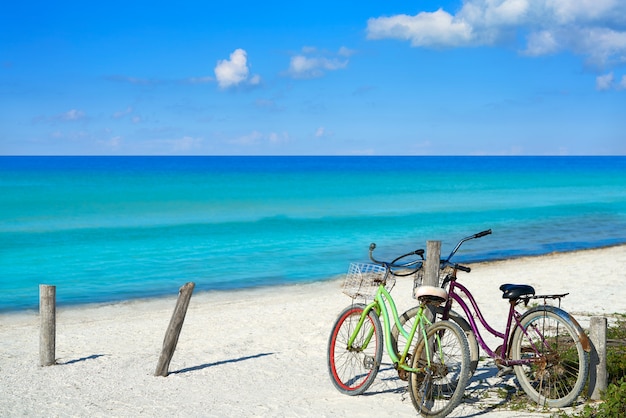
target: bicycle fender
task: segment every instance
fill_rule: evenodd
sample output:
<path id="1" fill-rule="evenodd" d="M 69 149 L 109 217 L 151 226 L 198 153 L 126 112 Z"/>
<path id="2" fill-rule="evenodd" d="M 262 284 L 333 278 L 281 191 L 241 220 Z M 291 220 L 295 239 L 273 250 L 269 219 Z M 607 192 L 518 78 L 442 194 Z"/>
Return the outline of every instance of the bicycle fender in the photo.
<path id="1" fill-rule="evenodd" d="M 560 317 L 564 320 L 573 324 L 577 332 L 579 341 L 580 341 L 584 351 L 589 353 L 591 350 L 591 343 L 588 337 L 585 333 L 583 329 L 572 315 L 562 309 L 558 307 L 547 305 L 535 307 L 524 313 L 520 319 L 520 322 L 522 322 L 526 316 L 538 311 L 547 311 L 551 312 Z"/>

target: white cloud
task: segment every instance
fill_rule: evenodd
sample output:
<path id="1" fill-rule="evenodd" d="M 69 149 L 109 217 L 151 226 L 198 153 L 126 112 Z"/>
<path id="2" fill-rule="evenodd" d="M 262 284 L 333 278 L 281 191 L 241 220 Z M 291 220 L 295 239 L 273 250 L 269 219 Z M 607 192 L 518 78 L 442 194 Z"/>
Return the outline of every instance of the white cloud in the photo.
<path id="1" fill-rule="evenodd" d="M 338 51 L 338 55 L 348 57 L 354 55 L 356 51 L 350 49 L 342 46 L 343 47 L 340 47 Z"/>
<path id="2" fill-rule="evenodd" d="M 252 85 L 256 85 L 260 84 L 261 80 L 261 77 L 258 75 L 253 75 L 249 80 L 249 84 Z"/>
<path id="3" fill-rule="evenodd" d="M 152 80 L 133 77 L 121 75 L 112 75 L 105 78 L 111 81 L 128 83 L 132 84 L 141 85 L 154 85 L 162 83 L 157 80 Z"/>
<path id="4" fill-rule="evenodd" d="M 272 132 L 265 134 L 255 130 L 248 134 L 241 136 L 230 141 L 230 143 L 241 146 L 254 146 L 261 145 L 267 143 L 274 145 L 286 143 L 290 141 L 289 133 L 285 132 L 280 133 Z"/>
<path id="5" fill-rule="evenodd" d="M 184 136 L 181 138 L 175 139 L 171 141 L 172 150 L 177 153 L 191 151 L 195 149 L 200 149 L 203 142 L 201 138 L 196 138 L 188 136 Z"/>
<path id="6" fill-rule="evenodd" d="M 372 18 L 367 22 L 367 35 L 369 39 L 396 39 L 410 41 L 413 46 L 427 47 L 491 46 L 505 42 L 512 42 L 525 36 L 526 42 L 519 47 L 523 53 L 533 56 L 569 51 L 586 57 L 588 62 L 601 67 L 615 63 L 626 63 L 626 2 L 619 0 L 464 0 L 461 8 L 454 15 L 441 9 L 433 12 L 421 12 L 413 16 L 401 14 L 395 16 Z"/>
<path id="7" fill-rule="evenodd" d="M 60 119 L 68 121 L 74 121 L 82 119 L 85 117 L 85 113 L 82 111 L 74 109 L 72 109 L 60 115 Z"/>
<path id="8" fill-rule="evenodd" d="M 488 10 L 489 21 L 494 22 L 500 22 L 508 24 L 518 24 L 525 16 L 529 9 L 529 5 L 528 0 L 508 0 L 500 3 L 494 2 L 490 4 L 496 3 L 494 7 Z"/>
<path id="9" fill-rule="evenodd" d="M 302 47 L 302 52 L 306 54 L 312 54 L 317 52 L 317 48 L 312 46 L 306 46 Z"/>
<path id="10" fill-rule="evenodd" d="M 112 116 L 113 119 L 122 119 L 126 117 L 127 116 L 129 116 L 130 120 L 133 124 L 137 124 L 141 122 L 142 120 L 140 116 L 135 114 L 134 113 L 134 109 L 130 106 L 125 109 L 125 110 L 114 112 Z"/>
<path id="11" fill-rule="evenodd" d="M 596 90 L 622 90 L 626 89 L 626 75 L 623 75 L 618 82 L 613 72 L 611 72 L 606 74 L 598 76 L 596 79 Z"/>
<path id="12" fill-rule="evenodd" d="M 254 103 L 257 108 L 262 109 L 273 112 L 276 111 L 281 111 L 285 109 L 283 108 L 276 103 L 276 101 L 269 99 L 257 99 Z"/>
<path id="13" fill-rule="evenodd" d="M 115 149 L 119 149 L 122 143 L 123 139 L 121 136 L 115 136 L 111 138 L 110 139 L 106 145 L 110 148 Z"/>
<path id="14" fill-rule="evenodd" d="M 253 145 L 258 143 L 262 140 L 263 136 L 260 132 L 256 131 L 252 131 L 251 133 L 241 136 L 230 141 L 232 143 L 238 145 Z"/>
<path id="15" fill-rule="evenodd" d="M 527 47 L 524 53 L 528 55 L 535 56 L 550 54 L 558 51 L 560 47 L 558 42 L 552 32 L 545 30 L 543 31 L 534 32 L 528 35 L 527 42 Z"/>
<path id="16" fill-rule="evenodd" d="M 287 143 L 290 139 L 288 134 L 289 133 L 285 132 L 280 133 L 272 132 L 268 135 L 268 139 L 270 143 L 275 144 Z"/>
<path id="17" fill-rule="evenodd" d="M 203 84 L 211 82 L 215 80 L 213 77 L 207 76 L 204 76 L 200 77 L 192 77 L 188 79 L 188 82 L 192 84 Z"/>
<path id="18" fill-rule="evenodd" d="M 389 17 L 373 18 L 368 20 L 368 39 L 376 39 L 393 38 L 411 41 L 412 46 L 456 46 L 469 45 L 474 37 L 471 26 L 464 20 L 455 18 L 444 10 L 440 9 L 432 13 L 422 12 L 415 16 L 403 15 L 405 14 Z"/>
<path id="19" fill-rule="evenodd" d="M 119 119 L 131 114 L 133 111 L 132 107 L 127 107 L 127 109 L 122 111 L 118 111 L 113 114 L 112 117 L 115 119 Z"/>
<path id="20" fill-rule="evenodd" d="M 615 63 L 626 63 L 626 31 L 619 32 L 608 28 L 587 28 L 576 31 L 572 31 L 575 37 L 572 41 L 573 49 L 578 52 L 588 56 L 591 63 L 601 66 L 606 65 L 611 65 Z"/>
<path id="21" fill-rule="evenodd" d="M 609 90 L 611 87 L 614 79 L 614 75 L 611 71 L 610 73 L 596 77 L 596 88 L 599 90 Z"/>
<path id="22" fill-rule="evenodd" d="M 562 23 L 568 23 L 581 20 L 586 21 L 600 19 L 619 8 L 619 0 L 545 0 L 546 8 L 554 17 L 557 22 Z"/>
<path id="23" fill-rule="evenodd" d="M 344 47 L 340 48 L 337 54 L 330 54 L 318 51 L 315 47 L 304 47 L 301 54 L 296 55 L 291 58 L 288 73 L 292 78 L 315 78 L 323 76 L 328 71 L 333 71 L 346 68 L 349 62 L 347 57 L 355 52 Z"/>
<path id="24" fill-rule="evenodd" d="M 230 60 L 219 60 L 214 70 L 219 87 L 223 89 L 239 85 L 245 82 L 252 85 L 256 85 L 260 83 L 260 76 L 254 75 L 249 79 L 249 71 L 247 59 L 247 54 L 245 50 L 239 48 L 230 54 Z"/>
<path id="25" fill-rule="evenodd" d="M 334 136 L 334 132 L 330 130 L 329 130 L 325 127 L 321 126 L 316 129 L 314 134 L 315 138 L 328 138 Z"/>

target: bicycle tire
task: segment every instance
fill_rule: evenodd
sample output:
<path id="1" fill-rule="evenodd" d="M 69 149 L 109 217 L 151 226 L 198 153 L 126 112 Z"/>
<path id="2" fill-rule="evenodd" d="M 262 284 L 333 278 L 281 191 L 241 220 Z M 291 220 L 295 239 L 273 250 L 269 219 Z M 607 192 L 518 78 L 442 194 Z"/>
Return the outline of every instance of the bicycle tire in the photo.
<path id="1" fill-rule="evenodd" d="M 477 339 L 470 325 L 465 318 L 460 315 L 454 310 L 450 310 L 448 316 L 450 321 L 454 322 L 461 327 L 467 337 L 470 353 L 469 379 L 475 372 L 479 361 L 480 351 Z M 396 325 L 394 324 L 391 331 L 391 345 L 396 354 L 398 354 L 403 351 L 406 344 L 406 339 L 399 331 Z M 416 306 L 406 311 L 399 317 L 400 323 L 405 330 L 411 329 L 416 316 L 419 310 L 420 306 Z M 436 319 L 443 317 L 444 306 L 437 306 L 435 310 Z M 413 341 L 412 346 L 407 353 L 412 353 L 418 340 L 416 336 Z"/>
<path id="2" fill-rule="evenodd" d="M 348 350 L 348 341 L 356 327 L 366 306 L 362 304 L 354 304 L 345 308 L 339 315 L 333 327 L 329 338 L 327 356 L 329 374 L 334 385 L 341 393 L 349 395 L 359 395 L 365 392 L 371 385 L 375 379 L 382 361 L 383 343 L 382 327 L 379 318 L 373 311 L 369 312 L 353 344 L 353 348 Z M 370 332 L 372 332 L 371 340 L 364 350 L 361 346 Z"/>
<path id="3" fill-rule="evenodd" d="M 568 314 L 559 308 L 547 306 L 534 308 L 524 314 L 520 320 L 521 327 L 517 327 L 511 339 L 511 359 L 516 360 L 525 359 L 537 361 L 532 364 L 513 366 L 519 383 L 529 397 L 542 406 L 558 408 L 568 406 L 576 400 L 584 388 L 587 378 L 589 366 L 589 353 L 584 349 L 582 341 L 586 338 L 582 330 L 575 320 L 571 320 Z M 545 340 L 546 344 L 537 344 L 542 335 Z M 537 355 L 532 346 L 537 347 L 541 352 Z"/>
<path id="4" fill-rule="evenodd" d="M 410 373 L 409 380 L 409 391 L 414 407 L 421 415 L 436 418 L 445 417 L 454 410 L 461 402 L 470 376 L 469 372 L 470 354 L 467 339 L 464 332 L 459 325 L 450 321 L 437 321 L 426 330 L 426 340 L 422 336 L 418 341 L 413 354 L 412 363 L 412 368 L 427 368 L 424 373 Z M 429 348 L 430 366 L 427 357 L 426 344 Z"/>

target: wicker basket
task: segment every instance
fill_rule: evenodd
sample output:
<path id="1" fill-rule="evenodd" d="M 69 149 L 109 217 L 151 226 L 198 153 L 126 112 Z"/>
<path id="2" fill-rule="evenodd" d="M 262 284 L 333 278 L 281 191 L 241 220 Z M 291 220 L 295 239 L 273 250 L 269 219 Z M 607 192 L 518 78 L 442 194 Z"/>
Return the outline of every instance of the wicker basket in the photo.
<path id="1" fill-rule="evenodd" d="M 388 275 L 385 267 L 380 265 L 364 263 L 351 263 L 343 285 L 343 293 L 353 298 L 373 299 L 380 285 L 383 284 L 389 292 L 395 284 L 395 279 L 393 275 Z"/>

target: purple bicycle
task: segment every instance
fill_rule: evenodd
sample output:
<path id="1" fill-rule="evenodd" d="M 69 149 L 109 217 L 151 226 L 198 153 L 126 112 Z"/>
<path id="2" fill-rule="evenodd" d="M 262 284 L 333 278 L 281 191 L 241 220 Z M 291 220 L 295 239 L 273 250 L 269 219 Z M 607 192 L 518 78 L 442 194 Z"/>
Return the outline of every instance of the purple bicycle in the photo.
<path id="1" fill-rule="evenodd" d="M 500 286 L 502 297 L 509 302 L 509 311 L 503 332 L 498 331 L 486 321 L 470 291 L 457 280 L 457 271 L 470 272 L 470 268 L 450 261 L 464 242 L 491 234 L 491 229 L 462 239 L 440 266 L 440 282 L 442 288 L 448 287 L 449 298 L 445 305 L 436 308 L 437 318 L 454 321 L 466 332 L 470 349 L 470 374 L 474 374 L 479 358 L 479 347 L 494 360 L 502 375 L 513 370 L 520 385 L 527 395 L 541 406 L 554 407 L 564 407 L 573 403 L 583 390 L 587 379 L 589 363 L 590 342 L 580 325 L 572 316 L 559 307 L 546 304 L 548 300 L 559 301 L 568 294 L 536 295 L 533 286 L 522 284 L 504 284 Z M 478 326 L 477 319 L 485 330 L 503 343 L 493 350 L 487 345 Z M 418 308 L 411 308 L 399 317 L 403 328 L 413 321 Z M 544 303 L 523 311 L 521 307 L 527 308 L 530 300 L 540 300 Z M 460 315 L 451 308 L 454 302 L 458 303 L 464 315 Z M 392 330 L 392 340 L 402 337 L 396 330 Z"/>

